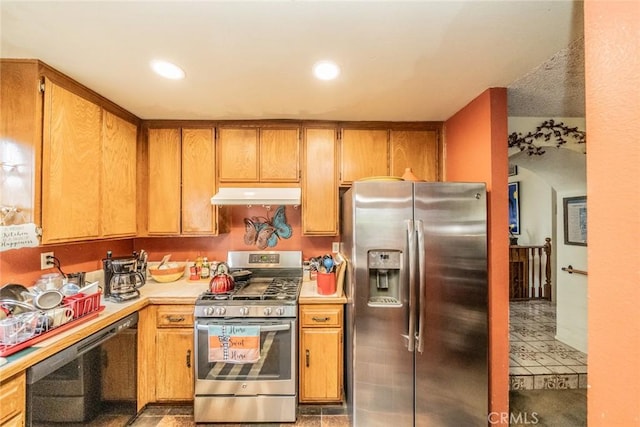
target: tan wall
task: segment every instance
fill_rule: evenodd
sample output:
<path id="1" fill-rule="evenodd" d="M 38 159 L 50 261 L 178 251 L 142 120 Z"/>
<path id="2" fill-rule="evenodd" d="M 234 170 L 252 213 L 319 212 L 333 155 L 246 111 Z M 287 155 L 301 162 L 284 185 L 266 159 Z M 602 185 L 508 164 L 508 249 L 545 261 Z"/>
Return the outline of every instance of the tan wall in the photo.
<path id="1" fill-rule="evenodd" d="M 585 17 L 585 84 L 587 145 L 588 264 L 588 426 L 636 426 L 640 425 L 640 281 L 640 28 L 640 1 L 612 1 L 586 0 L 584 5 Z"/>
<path id="2" fill-rule="evenodd" d="M 487 183 L 488 196 L 488 245 L 489 267 L 489 370 L 490 380 L 489 387 L 490 397 L 489 408 L 490 412 L 506 414 L 508 410 L 508 380 L 509 358 L 508 329 L 508 210 L 507 184 L 508 170 L 507 145 L 507 103 L 506 88 L 493 88 L 487 90 L 445 122 L 445 181 L 474 181 Z"/>

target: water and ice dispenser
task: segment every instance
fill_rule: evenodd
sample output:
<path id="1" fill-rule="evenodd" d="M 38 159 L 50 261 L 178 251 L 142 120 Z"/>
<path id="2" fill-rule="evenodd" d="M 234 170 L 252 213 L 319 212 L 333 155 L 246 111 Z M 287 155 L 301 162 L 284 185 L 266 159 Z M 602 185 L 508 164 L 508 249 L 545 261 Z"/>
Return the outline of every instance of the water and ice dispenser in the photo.
<path id="1" fill-rule="evenodd" d="M 400 291 L 400 271 L 402 263 L 402 252 L 395 250 L 370 250 L 368 253 L 368 264 L 369 292 L 368 305 L 372 307 L 398 307 L 402 305 Z"/>

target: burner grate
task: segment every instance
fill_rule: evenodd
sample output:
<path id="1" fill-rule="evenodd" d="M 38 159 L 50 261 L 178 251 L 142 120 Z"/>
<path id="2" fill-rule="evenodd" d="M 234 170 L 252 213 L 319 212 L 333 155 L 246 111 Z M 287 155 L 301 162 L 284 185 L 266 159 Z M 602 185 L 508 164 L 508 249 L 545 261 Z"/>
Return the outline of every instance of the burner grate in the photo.
<path id="1" fill-rule="evenodd" d="M 226 293 L 217 293 L 205 292 L 201 294 L 196 303 L 212 303 L 230 301 L 241 301 L 245 302 L 256 301 L 260 302 L 271 301 L 296 301 L 299 295 L 301 280 L 299 277 L 293 278 L 288 277 L 286 278 L 273 278 L 267 279 L 263 278 L 255 279 L 251 279 L 246 282 L 237 282 L 233 290 Z"/>

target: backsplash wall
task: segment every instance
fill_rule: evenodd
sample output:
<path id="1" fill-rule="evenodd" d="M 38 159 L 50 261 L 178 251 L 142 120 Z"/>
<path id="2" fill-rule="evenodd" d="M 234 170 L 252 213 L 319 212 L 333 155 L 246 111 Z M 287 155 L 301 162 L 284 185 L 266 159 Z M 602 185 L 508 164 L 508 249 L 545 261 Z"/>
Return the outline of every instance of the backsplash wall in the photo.
<path id="1" fill-rule="evenodd" d="M 97 270 L 102 268 L 102 260 L 110 249 L 115 257 L 129 255 L 135 250 L 145 249 L 149 254 L 149 261 L 158 261 L 166 254 L 172 254 L 171 259 L 178 261 L 193 260 L 198 256 L 206 256 L 211 260 L 225 260 L 228 250 L 260 250 L 253 245 L 249 246 L 244 243 L 245 226 L 244 218 L 273 216 L 275 207 L 268 211 L 264 207 L 258 206 L 253 207 L 235 206 L 231 209 L 231 225 L 230 232 L 219 236 L 205 237 L 164 237 L 142 238 L 75 243 L 11 250 L 0 253 L 0 286 L 7 283 L 19 283 L 29 287 L 43 274 L 57 271 L 56 269 L 40 270 L 40 253 L 52 251 L 60 261 L 62 269 L 65 273 Z M 331 252 L 332 242 L 339 241 L 339 236 L 319 237 L 301 236 L 301 211 L 299 207 L 287 206 L 285 212 L 287 223 L 294 229 L 290 239 L 278 239 L 277 245 L 264 250 L 302 250 L 304 258 L 325 254 Z"/>

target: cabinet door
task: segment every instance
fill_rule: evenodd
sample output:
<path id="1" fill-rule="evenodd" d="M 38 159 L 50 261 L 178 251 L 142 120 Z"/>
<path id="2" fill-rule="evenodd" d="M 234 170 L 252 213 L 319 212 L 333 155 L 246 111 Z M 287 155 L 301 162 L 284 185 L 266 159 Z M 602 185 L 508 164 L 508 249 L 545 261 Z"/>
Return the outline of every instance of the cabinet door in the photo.
<path id="1" fill-rule="evenodd" d="M 375 176 L 387 176 L 389 171 L 388 164 L 388 130 L 366 130 L 342 129 L 341 148 L 341 156 L 340 183 L 349 185 L 353 182 L 363 178 Z"/>
<path id="2" fill-rule="evenodd" d="M 69 91 L 46 80 L 45 89 L 42 177 L 42 226 L 43 230 L 42 243 L 47 243 L 94 239 L 100 236 L 100 210 L 101 132 L 101 107 Z"/>
<path id="3" fill-rule="evenodd" d="M 24 371 L 0 383 L 0 423 L 2 426 L 9 425 L 13 426 L 24 425 L 24 421 L 26 394 L 26 377 Z"/>
<path id="4" fill-rule="evenodd" d="M 102 182 L 102 194 L 101 215 L 102 237 L 131 236 L 136 235 L 136 204 L 137 126 L 103 109 Z"/>
<path id="5" fill-rule="evenodd" d="M 342 397 L 342 336 L 341 329 L 335 328 L 303 328 L 301 332 L 300 377 L 300 401 L 306 402 L 321 401 L 340 401 Z"/>
<path id="6" fill-rule="evenodd" d="M 180 189 L 181 179 L 181 140 L 180 129 L 149 129 L 148 140 L 148 176 L 149 180 L 148 197 L 148 233 L 159 235 L 180 234 L 180 213 L 181 193 Z"/>
<path id="7" fill-rule="evenodd" d="M 137 335 L 135 330 L 124 330 L 104 343 L 101 347 L 102 353 L 101 357 L 102 361 L 101 373 L 101 395 L 103 400 L 118 401 L 132 401 L 136 399 L 136 345 Z"/>
<path id="8" fill-rule="evenodd" d="M 209 201 L 216 192 L 215 177 L 215 155 L 214 134 L 212 128 L 200 129 L 186 129 L 182 128 L 182 234 L 216 234 L 216 207 Z"/>
<path id="9" fill-rule="evenodd" d="M 219 169 L 219 182 L 255 182 L 259 181 L 258 137 L 258 128 L 220 128 L 218 137 Z"/>
<path id="10" fill-rule="evenodd" d="M 259 155 L 260 173 L 259 171 L 260 182 L 299 182 L 299 131 L 297 128 L 291 129 L 266 129 L 264 128 L 260 130 L 260 150 Z"/>
<path id="11" fill-rule="evenodd" d="M 193 328 L 176 328 L 172 329 L 158 329 L 156 340 L 156 364 L 157 368 L 156 389 L 156 396 L 159 401 L 193 400 L 194 392 L 193 343 Z"/>
<path id="12" fill-rule="evenodd" d="M 336 172 L 337 164 L 336 133 L 335 129 L 305 129 L 303 156 L 302 199 L 302 219 L 303 235 L 338 235 L 338 188 Z"/>
<path id="13" fill-rule="evenodd" d="M 433 130 L 392 130 L 390 133 L 391 170 L 390 175 L 395 176 L 402 176 L 406 168 L 411 168 L 413 172 L 418 178 L 428 181 L 438 181 L 438 140 L 437 131 Z"/>

